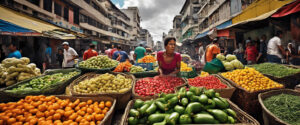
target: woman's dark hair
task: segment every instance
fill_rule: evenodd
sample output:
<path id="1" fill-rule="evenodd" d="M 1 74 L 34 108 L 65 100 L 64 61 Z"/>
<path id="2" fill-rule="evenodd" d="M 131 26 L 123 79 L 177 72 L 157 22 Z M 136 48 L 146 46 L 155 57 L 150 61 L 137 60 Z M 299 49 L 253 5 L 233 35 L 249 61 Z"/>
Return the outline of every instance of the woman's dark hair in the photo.
<path id="1" fill-rule="evenodd" d="M 166 38 L 164 42 L 164 46 L 167 46 L 170 41 L 173 40 L 176 42 L 176 38 L 172 37 L 167 37 L 169 38 Z"/>

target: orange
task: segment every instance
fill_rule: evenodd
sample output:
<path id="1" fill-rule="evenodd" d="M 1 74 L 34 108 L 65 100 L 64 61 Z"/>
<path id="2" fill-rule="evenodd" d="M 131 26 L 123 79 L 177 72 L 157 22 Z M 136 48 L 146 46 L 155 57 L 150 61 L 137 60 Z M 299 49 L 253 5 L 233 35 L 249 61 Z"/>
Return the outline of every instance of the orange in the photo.
<path id="1" fill-rule="evenodd" d="M 109 101 L 106 101 L 105 106 L 107 107 L 111 107 L 112 105 L 113 104 Z"/>

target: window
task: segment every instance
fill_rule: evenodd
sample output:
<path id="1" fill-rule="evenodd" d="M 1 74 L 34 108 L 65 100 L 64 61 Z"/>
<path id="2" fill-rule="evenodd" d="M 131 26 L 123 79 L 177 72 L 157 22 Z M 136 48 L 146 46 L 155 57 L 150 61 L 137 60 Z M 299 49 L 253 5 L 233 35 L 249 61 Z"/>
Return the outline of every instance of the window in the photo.
<path id="1" fill-rule="evenodd" d="M 90 0 L 85 0 L 86 3 L 90 4 Z"/>
<path id="2" fill-rule="evenodd" d="M 66 6 L 64 9 L 64 18 L 67 22 L 68 21 L 69 15 L 69 10 Z"/>
<path id="3" fill-rule="evenodd" d="M 74 8 L 74 22 L 75 24 L 79 24 L 79 9 L 78 8 Z"/>
<path id="4" fill-rule="evenodd" d="M 57 15 L 61 16 L 62 14 L 62 9 L 61 5 L 55 2 L 55 8 L 54 6 L 55 10 L 54 11 L 56 15 Z"/>
<path id="5" fill-rule="evenodd" d="M 27 10 L 28 9 L 26 5 L 23 5 L 23 10 Z"/>
<path id="6" fill-rule="evenodd" d="M 40 6 L 40 0 L 26 0 L 29 2 L 37 6 Z"/>
<path id="7" fill-rule="evenodd" d="M 49 12 L 52 12 L 52 0 L 44 0 L 43 8 L 44 7 L 43 9 Z"/>

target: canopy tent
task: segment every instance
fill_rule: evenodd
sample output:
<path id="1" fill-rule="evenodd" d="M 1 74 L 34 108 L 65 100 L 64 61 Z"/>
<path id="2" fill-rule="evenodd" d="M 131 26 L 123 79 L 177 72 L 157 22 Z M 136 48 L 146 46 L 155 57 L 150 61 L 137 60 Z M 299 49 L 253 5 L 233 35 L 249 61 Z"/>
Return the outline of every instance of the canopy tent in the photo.
<path id="1" fill-rule="evenodd" d="M 270 17 L 276 18 L 281 17 L 282 17 L 295 13 L 300 11 L 300 1 L 298 1 L 300 0 L 296 1 L 281 8 L 275 13 Z"/>

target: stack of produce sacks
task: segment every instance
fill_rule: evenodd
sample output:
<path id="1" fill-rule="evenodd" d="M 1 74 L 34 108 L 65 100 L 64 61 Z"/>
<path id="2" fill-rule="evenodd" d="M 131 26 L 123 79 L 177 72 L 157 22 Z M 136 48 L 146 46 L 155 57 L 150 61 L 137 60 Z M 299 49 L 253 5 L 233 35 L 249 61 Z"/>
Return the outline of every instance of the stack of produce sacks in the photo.
<path id="1" fill-rule="evenodd" d="M 98 56 L 92 57 L 87 60 L 80 62 L 79 65 L 80 68 L 95 69 L 104 69 L 116 67 L 118 65 L 118 61 L 110 59 L 108 56 L 103 56 L 102 55 Z"/>
<path id="2" fill-rule="evenodd" d="M 228 54 L 226 57 L 226 59 L 224 55 L 220 54 L 219 54 L 215 57 L 220 60 L 221 60 L 226 70 L 228 71 L 236 69 L 243 69 L 244 67 L 244 65 L 238 60 L 237 59 L 235 55 Z"/>
<path id="3" fill-rule="evenodd" d="M 26 57 L 23 57 L 19 59 L 13 58 L 8 58 L 2 61 L 2 62 L 0 65 L 0 84 L 6 84 L 6 86 L 9 86 L 21 81 L 32 78 L 33 77 L 41 75 L 40 69 L 38 68 L 35 67 L 37 66 L 33 63 L 30 63 L 30 59 Z"/>

